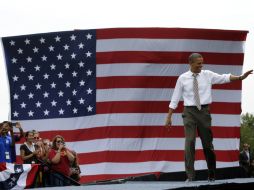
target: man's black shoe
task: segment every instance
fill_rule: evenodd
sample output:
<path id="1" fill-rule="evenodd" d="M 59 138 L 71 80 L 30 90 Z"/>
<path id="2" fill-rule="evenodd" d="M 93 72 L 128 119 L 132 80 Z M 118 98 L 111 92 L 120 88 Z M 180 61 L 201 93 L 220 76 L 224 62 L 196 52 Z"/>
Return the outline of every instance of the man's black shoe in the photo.
<path id="1" fill-rule="evenodd" d="M 214 182 L 215 180 L 215 171 L 213 170 L 209 170 L 208 173 L 208 182 Z"/>
<path id="2" fill-rule="evenodd" d="M 194 181 L 193 178 L 187 178 L 185 182 L 188 183 Z"/>
<path id="3" fill-rule="evenodd" d="M 215 178 L 210 178 L 209 176 L 208 181 L 209 182 L 215 182 Z"/>

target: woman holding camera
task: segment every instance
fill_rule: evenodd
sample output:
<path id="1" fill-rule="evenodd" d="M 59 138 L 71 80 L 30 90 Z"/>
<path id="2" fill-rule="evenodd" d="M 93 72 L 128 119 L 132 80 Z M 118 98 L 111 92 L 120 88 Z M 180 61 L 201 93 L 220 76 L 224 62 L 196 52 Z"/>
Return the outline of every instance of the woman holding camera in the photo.
<path id="1" fill-rule="evenodd" d="M 52 148 L 49 153 L 48 156 L 49 160 L 51 164 L 51 170 L 52 168 L 51 177 L 51 182 L 53 186 L 63 186 L 70 185 L 68 178 L 63 177 L 65 176 L 69 177 L 70 175 L 70 166 L 74 160 L 75 157 L 74 156 L 70 150 L 65 147 L 65 142 L 63 137 L 59 135 L 58 135 L 56 136 L 55 136 L 52 142 Z"/>

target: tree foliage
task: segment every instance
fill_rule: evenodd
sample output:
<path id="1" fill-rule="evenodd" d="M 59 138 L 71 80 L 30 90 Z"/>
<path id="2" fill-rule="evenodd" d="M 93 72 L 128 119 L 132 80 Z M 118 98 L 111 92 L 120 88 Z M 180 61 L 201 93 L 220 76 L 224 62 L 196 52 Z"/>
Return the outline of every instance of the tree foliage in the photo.
<path id="1" fill-rule="evenodd" d="M 248 143 L 250 146 L 251 152 L 253 156 L 254 150 L 254 116 L 252 114 L 246 113 L 241 116 L 241 126 L 240 133 L 241 131 L 240 142 L 240 151 L 242 148 L 244 143 Z"/>

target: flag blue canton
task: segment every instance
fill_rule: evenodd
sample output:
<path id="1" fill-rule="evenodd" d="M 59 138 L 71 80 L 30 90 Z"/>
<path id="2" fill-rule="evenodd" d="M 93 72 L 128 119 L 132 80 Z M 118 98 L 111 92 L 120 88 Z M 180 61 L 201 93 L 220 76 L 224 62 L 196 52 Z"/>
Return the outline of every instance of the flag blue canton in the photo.
<path id="1" fill-rule="evenodd" d="M 96 34 L 95 30 L 81 30 L 79 31 L 58 32 L 14 37 L 6 37 L 2 39 L 4 47 L 10 89 L 11 109 L 11 120 L 23 120 L 76 117 L 96 114 Z"/>

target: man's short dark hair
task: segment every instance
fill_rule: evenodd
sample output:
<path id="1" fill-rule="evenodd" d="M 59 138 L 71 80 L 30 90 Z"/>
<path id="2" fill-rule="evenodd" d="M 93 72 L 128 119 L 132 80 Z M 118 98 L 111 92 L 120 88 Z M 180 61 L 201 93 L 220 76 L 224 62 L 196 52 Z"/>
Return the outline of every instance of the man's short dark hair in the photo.
<path id="1" fill-rule="evenodd" d="M 191 63 L 196 59 L 199 58 L 202 58 L 202 55 L 198 53 L 192 53 L 189 57 L 188 59 L 190 64 Z"/>

